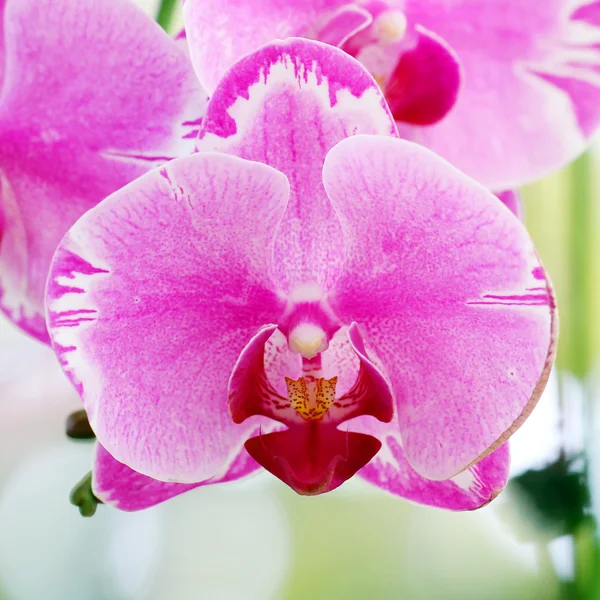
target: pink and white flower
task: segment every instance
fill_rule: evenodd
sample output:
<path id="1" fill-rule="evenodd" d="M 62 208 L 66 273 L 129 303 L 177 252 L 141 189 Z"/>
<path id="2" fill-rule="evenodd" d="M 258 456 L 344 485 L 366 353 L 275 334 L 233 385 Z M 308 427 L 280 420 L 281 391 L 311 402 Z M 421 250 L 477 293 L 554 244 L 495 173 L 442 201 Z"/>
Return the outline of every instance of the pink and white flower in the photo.
<path id="1" fill-rule="evenodd" d="M 139 509 L 200 485 L 239 478 L 263 466 L 301 494 L 321 493 L 335 488 L 356 473 L 392 493 L 421 502 L 454 509 L 476 508 L 492 500 L 509 476 L 507 440 L 532 410 L 546 382 L 553 359 L 556 322 L 552 290 L 523 225 L 494 195 L 426 148 L 398 138 L 392 116 L 378 86 L 359 62 L 336 48 L 313 41 L 292 39 L 268 45 L 236 63 L 213 90 L 194 155 L 177 159 L 140 177 L 87 212 L 68 232 L 54 256 L 47 291 L 48 329 L 63 368 L 79 391 L 99 442 L 93 489 L 100 498 L 127 510 Z"/>
<path id="2" fill-rule="evenodd" d="M 159 164 L 192 151 L 199 123 L 206 105 L 206 94 L 201 90 L 185 50 L 136 6 L 125 0 L 0 0 L 0 309 L 21 328 L 36 338 L 48 343 L 43 304 L 44 287 L 52 254 L 67 229 L 85 212 L 113 192 Z"/>
<path id="3" fill-rule="evenodd" d="M 596 0 L 546 0 L 542 2 L 508 0 L 185 0 L 184 10 L 187 32 L 199 78 L 210 94 L 231 63 L 273 39 L 300 36 L 319 40 L 341 47 L 362 62 L 376 78 L 384 90 L 401 136 L 428 146 L 456 166 L 495 191 L 512 188 L 545 175 L 568 163 L 583 151 L 600 121 L 600 2 Z"/>

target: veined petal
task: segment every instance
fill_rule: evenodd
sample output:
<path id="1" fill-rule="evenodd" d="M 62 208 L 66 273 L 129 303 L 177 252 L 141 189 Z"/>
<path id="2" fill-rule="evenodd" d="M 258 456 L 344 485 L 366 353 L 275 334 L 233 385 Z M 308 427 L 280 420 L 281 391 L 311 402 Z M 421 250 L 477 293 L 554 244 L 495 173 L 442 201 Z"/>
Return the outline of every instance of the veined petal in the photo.
<path id="1" fill-rule="evenodd" d="M 509 442 L 504 444 L 491 454 L 451 479 L 440 481 L 426 479 L 418 474 L 408 463 L 399 440 L 394 435 L 384 438 L 383 448 L 358 474 L 371 483 L 393 494 L 421 504 L 457 511 L 474 510 L 491 502 L 503 489 L 508 481 L 510 462 Z"/>
<path id="2" fill-rule="evenodd" d="M 406 0 L 405 11 L 408 21 L 422 25 L 445 39 L 457 53 L 464 75 L 464 83 L 455 106 L 445 119 L 433 126 L 424 128 L 399 125 L 400 135 L 428 146 L 465 172 L 492 189 L 501 190 L 537 179 L 568 163 L 584 149 L 591 134 L 600 124 L 600 20 L 595 19 L 600 2 L 585 0 L 548 0 L 544 2 L 524 2 L 520 0 L 487 0 L 483 2 L 467 2 L 463 0 Z"/>
<path id="3" fill-rule="evenodd" d="M 326 291 L 337 277 L 343 254 L 343 243 L 340 226 L 325 192 L 322 181 L 322 165 L 328 151 L 341 139 L 360 133 L 395 136 L 395 126 L 378 86 L 365 69 L 356 61 L 340 50 L 324 44 L 300 39 L 290 39 L 268 45 L 236 63 L 222 80 L 210 100 L 198 144 L 199 151 L 220 151 L 265 163 L 287 174 L 291 187 L 290 201 L 278 233 L 275 249 L 273 276 L 283 292 L 290 293 L 295 285 L 302 283 L 317 284 Z"/>
<path id="4" fill-rule="evenodd" d="M 5 66 L 5 59 L 4 36 L 4 27 L 0 25 L 0 92 L 1 94 L 3 80 L 6 67 Z M 3 24 L 4 20 L 4 14 L 6 2 L 8 0 L 0 0 L 0 24 Z"/>
<path id="5" fill-rule="evenodd" d="M 0 245 L 0 306 L 13 321 L 41 340 L 48 341 L 43 315 L 43 291 L 52 254 L 64 234 L 78 217 L 108 195 L 167 159 L 192 152 L 198 126 L 206 105 L 206 95 L 200 90 L 188 57 L 150 18 L 134 5 L 122 0 L 3 0 L 4 47 L 0 42 L 0 78 L 6 64 L 0 95 L 0 226 L 3 230 Z"/>
<path id="6" fill-rule="evenodd" d="M 285 308 L 281 299 L 272 291 L 268 275 L 275 231 L 285 209 L 289 188 L 286 177 L 269 167 L 228 155 L 195 155 L 170 162 L 164 168 L 150 172 L 114 194 L 83 216 L 66 235 L 53 260 L 47 295 L 49 332 L 63 368 L 81 395 L 96 437 L 117 460 L 152 478 L 194 484 L 219 474 L 253 426 L 237 427 L 232 423 L 227 404 L 227 381 L 240 352 L 261 325 L 277 319 Z"/>
<path id="7" fill-rule="evenodd" d="M 183 12 L 185 25 L 195 69 L 201 83 L 210 94 L 215 90 L 219 81 L 233 63 L 271 41 L 296 36 L 304 36 L 316 22 L 348 3 L 348 0 L 262 0 L 258 2 L 240 2 L 236 0 L 185 0 Z"/>
<path id="8" fill-rule="evenodd" d="M 346 266 L 328 300 L 334 312 L 343 321 L 355 320 L 363 330 L 366 344 L 386 369 L 394 391 L 399 428 L 407 461 L 419 474 L 430 479 L 448 479 L 501 445 L 529 414 L 544 388 L 554 357 L 556 318 L 551 287 L 523 225 L 487 190 L 426 149 L 406 141 L 370 136 L 358 136 L 343 141 L 330 152 L 324 166 L 324 183 L 341 222 L 347 247 Z"/>
<path id="9" fill-rule="evenodd" d="M 104 503 L 124 511 L 135 511 L 147 509 L 196 488 L 215 483 L 220 483 L 232 481 L 248 476 L 261 467 L 251 458 L 242 446 L 237 456 L 232 456 L 232 461 L 227 470 L 225 475 L 197 483 L 187 484 L 158 481 L 141 474 L 114 459 L 101 445 L 97 444 L 94 460 L 92 485 L 95 496 Z"/>

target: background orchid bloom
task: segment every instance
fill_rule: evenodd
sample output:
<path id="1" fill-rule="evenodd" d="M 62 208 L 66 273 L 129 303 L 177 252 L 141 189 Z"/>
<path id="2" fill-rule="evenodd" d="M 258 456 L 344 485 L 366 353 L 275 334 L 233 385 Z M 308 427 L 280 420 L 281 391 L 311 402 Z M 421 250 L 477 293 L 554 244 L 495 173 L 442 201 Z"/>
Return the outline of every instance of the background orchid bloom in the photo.
<path id="1" fill-rule="evenodd" d="M 600 120 L 600 2 L 587 0 L 547 0 L 543 2 L 525 2 L 521 0 L 488 0 L 477 2 L 462 0 L 320 0 L 185 0 L 184 18 L 199 78 L 210 94 L 228 67 L 240 57 L 273 39 L 294 36 L 310 37 L 341 47 L 364 63 L 382 86 L 402 137 L 424 144 L 491 189 L 499 191 L 530 182 L 566 164 L 582 152 Z"/>
<path id="2" fill-rule="evenodd" d="M 262 465 L 302 495 L 331 491 L 359 471 L 367 480 L 402 497 L 452 509 L 475 508 L 490 501 L 505 486 L 508 470 L 507 438 L 526 418 L 544 387 L 554 355 L 555 320 L 552 292 L 524 227 L 496 197 L 425 148 L 397 139 L 393 120 L 377 85 L 357 61 L 332 46 L 294 39 L 269 45 L 236 63 L 215 89 L 208 106 L 195 155 L 177 159 L 129 184 L 84 215 L 66 235 L 54 258 L 47 293 L 49 331 L 63 368 L 79 391 L 100 443 L 93 487 L 99 497 L 127 510 L 142 508 L 201 484 L 240 477 Z"/>
<path id="3" fill-rule="evenodd" d="M 43 291 L 52 254 L 63 235 L 79 216 L 114 191 L 166 160 L 191 152 L 206 101 L 185 51 L 136 6 L 124 0 L 0 0 L 0 163 L 0 308 L 21 328 L 42 341 L 48 342 L 43 305 Z"/>

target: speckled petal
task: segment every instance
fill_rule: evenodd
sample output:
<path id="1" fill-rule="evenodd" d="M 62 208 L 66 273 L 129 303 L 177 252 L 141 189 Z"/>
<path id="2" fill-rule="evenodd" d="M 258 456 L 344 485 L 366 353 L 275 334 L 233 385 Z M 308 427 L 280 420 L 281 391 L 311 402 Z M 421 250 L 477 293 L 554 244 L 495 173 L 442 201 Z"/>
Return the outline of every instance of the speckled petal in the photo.
<path id="1" fill-rule="evenodd" d="M 546 0 L 542 2 L 525 2 L 521 0 L 486 0 L 482 2 L 459 0 L 407 0 L 403 8 L 409 22 L 422 25 L 442 37 L 456 52 L 464 74 L 464 82 L 455 107 L 443 121 L 430 127 L 399 126 L 401 135 L 424 144 L 476 179 L 494 190 L 511 188 L 539 178 L 566 164 L 583 151 L 600 122 L 600 23 L 597 18 L 600 2 L 585 0 Z"/>
<path id="2" fill-rule="evenodd" d="M 5 9 L 0 32 L 0 79 L 3 83 L 0 99 L 0 307 L 23 330 L 44 341 L 48 341 L 43 312 L 43 292 L 51 257 L 62 236 L 78 217 L 108 195 L 167 159 L 192 152 L 198 124 L 206 105 L 206 96 L 200 89 L 189 60 L 176 43 L 136 6 L 125 0 L 3 0 L 0 10 Z"/>
<path id="3" fill-rule="evenodd" d="M 196 488 L 216 483 L 230 482 L 247 476 L 257 471 L 260 467 L 248 454 L 245 449 L 241 449 L 238 455 L 234 457 L 225 474 L 202 482 L 189 484 L 175 483 L 159 481 L 140 474 L 115 459 L 98 443 L 95 454 L 93 469 L 93 480 L 92 484 L 94 493 L 102 502 L 124 511 L 137 511 L 149 508 Z"/>
<path id="4" fill-rule="evenodd" d="M 176 160 L 139 178 L 84 215 L 66 235 L 53 260 L 47 294 L 49 333 L 65 372 L 78 389 L 99 442 L 120 462 L 154 479 L 192 484 L 221 474 L 254 426 L 234 426 L 227 407 L 227 381 L 240 352 L 262 324 L 278 320 L 284 307 L 268 276 L 274 234 L 288 200 L 289 186 L 284 175 L 269 167 L 226 155 L 195 155 Z"/>
<path id="5" fill-rule="evenodd" d="M 395 135 L 395 125 L 376 82 L 359 63 L 340 50 L 322 43 L 299 39 L 291 39 L 271 44 L 236 63 L 219 84 L 210 100 L 198 143 L 198 150 L 224 152 L 271 165 L 288 176 L 291 188 L 290 202 L 278 232 L 273 263 L 273 274 L 281 290 L 288 293 L 297 285 L 303 283 L 318 284 L 326 291 L 337 276 L 343 253 L 343 242 L 339 224 L 323 187 L 322 168 L 326 154 L 338 141 L 355 134 L 368 133 L 390 136 Z"/>
<path id="6" fill-rule="evenodd" d="M 407 461 L 400 443 L 396 437 L 390 436 L 384 439 L 384 445 L 377 455 L 358 474 L 374 485 L 393 494 L 420 504 L 457 511 L 474 510 L 491 502 L 503 489 L 508 481 L 510 463 L 509 442 L 504 444 L 490 455 L 451 479 L 443 481 L 428 480 L 418 474 Z"/>
<path id="7" fill-rule="evenodd" d="M 255 2 L 232 0 L 185 0 L 183 14 L 193 62 L 200 81 L 210 94 L 215 90 L 219 81 L 233 63 L 262 46 L 277 39 L 283 39 L 293 36 L 306 36 L 319 21 L 326 23 L 338 9 L 350 3 L 346 0 L 262 0 Z"/>
<path id="8" fill-rule="evenodd" d="M 552 290 L 523 225 L 488 191 L 425 148 L 405 141 L 371 136 L 358 136 L 343 141 L 330 152 L 324 166 L 324 184 L 342 224 L 347 250 L 345 268 L 329 297 L 331 308 L 344 322 L 355 320 L 362 329 L 368 351 L 381 360 L 394 390 L 400 435 L 407 460 L 421 476 L 438 480 L 448 479 L 501 445 L 529 414 L 541 394 L 553 361 L 556 323 Z"/>

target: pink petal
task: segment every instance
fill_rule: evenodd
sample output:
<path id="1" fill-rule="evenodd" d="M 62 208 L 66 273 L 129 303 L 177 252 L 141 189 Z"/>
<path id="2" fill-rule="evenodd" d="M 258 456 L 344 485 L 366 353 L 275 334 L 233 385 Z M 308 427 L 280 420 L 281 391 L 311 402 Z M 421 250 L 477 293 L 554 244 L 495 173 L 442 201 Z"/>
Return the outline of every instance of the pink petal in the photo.
<path id="1" fill-rule="evenodd" d="M 317 284 L 326 290 L 336 278 L 343 255 L 343 242 L 339 224 L 325 192 L 322 181 L 322 167 L 326 154 L 338 141 L 357 133 L 373 133 L 383 135 L 395 135 L 395 125 L 377 85 L 361 65 L 340 50 L 321 43 L 298 39 L 268 45 L 236 63 L 220 83 L 210 100 L 198 145 L 199 150 L 224 152 L 270 165 L 287 175 L 291 186 L 290 202 L 277 236 L 274 261 L 274 276 L 281 290 L 289 294 L 295 285 L 305 283 Z"/>
<path id="2" fill-rule="evenodd" d="M 2 25 L 0 28 L 0 90 L 2 87 L 3 79 L 6 68 L 5 63 L 4 31 L 4 27 Z M 5 7 L 7 0 L 0 0 L 0 24 L 4 24 L 4 17 Z"/>
<path id="3" fill-rule="evenodd" d="M 444 120 L 431 127 L 399 126 L 401 135 L 426 145 L 475 178 L 493 189 L 507 189 L 541 177 L 568 163 L 584 149 L 590 135 L 600 124 L 600 28 L 593 17 L 598 11 L 599 2 L 552 0 L 541 2 L 524 2 L 520 0 L 488 0 L 481 2 L 434 0 L 407 0 L 405 10 L 408 22 L 420 24 L 443 38 L 456 51 L 464 74 L 464 82 L 456 105 Z"/>
<path id="4" fill-rule="evenodd" d="M 522 199 L 517 191 L 513 190 L 507 190 L 507 191 L 496 193 L 496 196 L 512 211 L 520 220 L 524 221 L 524 208 Z"/>
<path id="5" fill-rule="evenodd" d="M 600 27 L 600 2 L 594 1 L 587 4 L 582 4 L 575 10 L 571 16 L 572 19 L 583 21 L 595 26 Z"/>
<path id="6" fill-rule="evenodd" d="M 360 433 L 341 431 L 330 425 L 310 423 L 305 427 L 293 427 L 285 431 L 274 432 L 248 439 L 244 447 L 252 457 L 270 472 L 301 495 L 315 495 L 336 489 L 372 459 L 381 447 L 381 442 L 374 437 Z"/>
<path id="7" fill-rule="evenodd" d="M 233 481 L 247 476 L 257 470 L 259 466 L 248 454 L 243 447 L 233 459 L 225 475 L 197 483 L 188 484 L 164 482 L 152 479 L 133 470 L 114 459 L 101 445 L 97 443 L 93 471 L 93 489 L 95 496 L 104 503 L 124 511 L 138 511 L 154 506 L 198 487 L 210 484 Z"/>
<path id="8" fill-rule="evenodd" d="M 419 474 L 430 479 L 448 479 L 497 447 L 525 420 L 542 392 L 553 361 L 556 323 L 552 291 L 524 227 L 493 195 L 428 150 L 409 142 L 372 136 L 357 136 L 343 141 L 330 152 L 324 166 L 324 184 L 341 221 L 347 246 L 346 268 L 329 297 L 331 308 L 344 321 L 355 320 L 363 330 L 368 349 L 379 358 L 391 381 L 395 396 L 399 427 L 407 460 Z"/>
<path id="9" fill-rule="evenodd" d="M 435 123 L 444 117 L 455 104 L 458 94 L 461 81 L 460 67 L 456 56 L 450 47 L 440 38 L 418 25 L 415 29 L 416 41 L 414 47 L 402 53 L 398 62 L 385 88 L 385 96 L 395 120 L 420 125 L 429 125 Z"/>
<path id="10" fill-rule="evenodd" d="M 348 4 L 331 13 L 328 14 L 325 20 L 321 19 L 318 27 L 309 37 L 331 45 L 340 47 L 351 37 L 355 35 L 369 25 L 372 21 L 372 14 L 358 5 Z"/>
<path id="11" fill-rule="evenodd" d="M 346 0 L 262 0 L 258 2 L 240 2 L 236 0 L 186 0 L 183 11 L 185 25 L 193 62 L 200 82 L 210 94 L 215 90 L 219 81 L 233 63 L 271 41 L 300 35 L 304 36 L 319 19 L 327 20 L 327 14 L 333 15 L 341 7 L 350 3 Z"/>
<path id="12" fill-rule="evenodd" d="M 227 380 L 241 350 L 261 325 L 279 317 L 285 306 L 271 289 L 268 274 L 275 230 L 285 208 L 289 187 L 284 176 L 269 167 L 227 155 L 195 155 L 170 162 L 163 169 L 150 172 L 113 195 L 82 217 L 65 237 L 54 258 L 47 293 L 49 332 L 65 371 L 79 391 L 98 439 L 119 462 L 155 479 L 194 483 L 218 475 L 253 427 L 235 427 L 227 407 Z"/>
<path id="13" fill-rule="evenodd" d="M 48 341 L 43 315 L 43 292 L 51 256 L 63 235 L 79 216 L 108 195 L 166 159 L 192 151 L 197 119 L 203 115 L 206 101 L 187 58 L 174 41 L 137 7 L 120 0 L 9 0 L 3 1 L 6 68 L 0 105 L 0 222 L 3 231 L 0 246 L 0 304 L 7 315 L 25 330 L 44 341 Z"/>
<path id="14" fill-rule="evenodd" d="M 394 436 L 386 437 L 383 447 L 374 459 L 358 473 L 371 483 L 393 494 L 421 504 L 458 511 L 473 510 L 488 504 L 502 491 L 508 481 L 510 461 L 509 444 L 505 443 L 487 457 L 451 479 L 443 481 L 427 480 L 412 469 L 405 456 L 401 444 Z"/>

